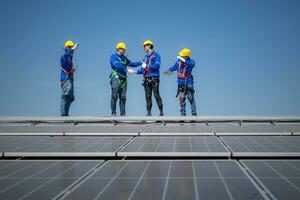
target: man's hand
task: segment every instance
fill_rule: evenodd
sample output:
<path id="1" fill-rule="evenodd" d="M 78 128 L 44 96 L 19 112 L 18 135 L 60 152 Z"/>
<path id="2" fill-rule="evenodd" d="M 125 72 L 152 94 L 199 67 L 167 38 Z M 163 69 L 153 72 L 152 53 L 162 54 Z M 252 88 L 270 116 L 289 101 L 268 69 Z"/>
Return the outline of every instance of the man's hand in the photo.
<path id="1" fill-rule="evenodd" d="M 129 74 L 135 74 L 137 72 L 135 70 L 128 68 L 127 71 Z"/>
<path id="2" fill-rule="evenodd" d="M 170 75 L 174 73 L 169 70 L 167 70 L 163 72 L 165 75 Z"/>
<path id="3" fill-rule="evenodd" d="M 145 69 L 146 69 L 147 66 L 146 63 L 142 62 L 142 68 Z"/>
<path id="4" fill-rule="evenodd" d="M 177 56 L 177 59 L 181 60 L 183 62 L 187 61 L 186 60 L 180 56 Z"/>

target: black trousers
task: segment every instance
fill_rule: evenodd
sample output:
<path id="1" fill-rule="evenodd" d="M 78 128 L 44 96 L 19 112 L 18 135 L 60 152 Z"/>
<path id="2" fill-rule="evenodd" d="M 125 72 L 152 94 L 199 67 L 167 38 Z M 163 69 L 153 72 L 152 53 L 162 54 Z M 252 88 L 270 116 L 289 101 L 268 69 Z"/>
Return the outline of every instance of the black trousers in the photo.
<path id="1" fill-rule="evenodd" d="M 146 104 L 147 112 L 151 112 L 152 106 L 152 93 L 153 93 L 157 103 L 159 110 L 162 111 L 163 109 L 163 105 L 161 97 L 159 91 L 159 77 L 148 77 L 144 79 L 144 88 L 145 92 Z"/>

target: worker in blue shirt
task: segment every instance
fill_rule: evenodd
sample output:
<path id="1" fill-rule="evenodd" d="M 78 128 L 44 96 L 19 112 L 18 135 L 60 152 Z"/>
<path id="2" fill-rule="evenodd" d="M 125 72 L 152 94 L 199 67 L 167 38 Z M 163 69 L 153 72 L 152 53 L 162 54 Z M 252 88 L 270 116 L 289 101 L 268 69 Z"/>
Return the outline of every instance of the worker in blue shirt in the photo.
<path id="1" fill-rule="evenodd" d="M 193 78 L 192 71 L 195 66 L 195 61 L 190 58 L 191 54 L 191 53 L 190 49 L 184 48 L 179 53 L 179 55 L 175 64 L 166 71 L 164 73 L 168 75 L 172 74 L 173 71 L 177 71 L 177 76 L 178 74 L 177 80 L 178 86 L 177 93 L 176 97 L 179 97 L 179 101 L 181 109 L 180 110 L 182 116 L 186 116 L 186 97 L 187 97 L 191 105 L 191 111 L 193 116 L 197 115 L 195 99 L 194 98 L 194 91 Z"/>
<path id="2" fill-rule="evenodd" d="M 153 49 L 153 42 L 150 40 L 146 40 L 143 44 L 144 50 L 146 53 L 146 55 L 144 59 L 142 64 L 142 68 L 135 73 L 139 74 L 143 74 L 144 80 L 143 79 L 143 84 L 145 92 L 147 114 L 147 116 L 151 116 L 152 102 L 152 91 L 153 93 L 155 98 L 159 109 L 159 115 L 162 116 L 164 115 L 163 110 L 163 106 L 162 99 L 159 92 L 159 72 L 161 61 L 160 55 L 156 52 Z"/>
<path id="3" fill-rule="evenodd" d="M 126 66 L 135 67 L 139 66 L 143 63 L 141 62 L 131 62 L 125 55 L 126 48 L 126 44 L 122 42 L 121 42 L 116 45 L 116 52 L 111 55 L 110 60 L 112 71 L 110 75 L 111 95 L 111 114 L 112 116 L 116 116 L 116 103 L 119 97 L 120 115 L 125 117 L 126 113 L 125 106 L 126 101 L 127 81 L 127 72 L 131 74 L 135 73 L 134 69 L 128 68 Z"/>
<path id="4" fill-rule="evenodd" d="M 64 55 L 62 55 L 60 59 L 61 71 L 60 79 L 61 83 L 62 93 L 60 110 L 61 116 L 69 116 L 69 109 L 71 104 L 74 100 L 75 99 L 74 94 L 74 73 L 76 69 L 73 64 L 73 58 L 74 50 L 78 47 L 79 43 L 74 44 L 72 41 L 66 41 L 64 47 Z"/>

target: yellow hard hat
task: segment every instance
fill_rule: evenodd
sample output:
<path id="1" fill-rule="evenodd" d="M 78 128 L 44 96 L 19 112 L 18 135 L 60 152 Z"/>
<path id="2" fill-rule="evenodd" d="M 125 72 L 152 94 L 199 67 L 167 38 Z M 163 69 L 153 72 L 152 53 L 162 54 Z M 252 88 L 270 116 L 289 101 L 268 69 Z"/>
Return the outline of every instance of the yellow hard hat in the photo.
<path id="1" fill-rule="evenodd" d="M 179 56 L 186 57 L 187 56 L 191 56 L 191 50 L 187 48 L 182 49 L 179 53 Z"/>
<path id="2" fill-rule="evenodd" d="M 64 45 L 64 48 L 69 47 L 74 47 L 74 43 L 73 42 L 69 40 L 70 41 L 66 41 Z"/>
<path id="3" fill-rule="evenodd" d="M 150 40 L 146 40 L 145 42 L 144 40 L 143 46 L 147 45 L 151 45 L 154 46 L 152 41 Z"/>
<path id="4" fill-rule="evenodd" d="M 119 42 L 118 44 L 117 42 L 116 49 L 123 48 L 121 49 L 126 49 L 126 44 L 122 42 Z"/>

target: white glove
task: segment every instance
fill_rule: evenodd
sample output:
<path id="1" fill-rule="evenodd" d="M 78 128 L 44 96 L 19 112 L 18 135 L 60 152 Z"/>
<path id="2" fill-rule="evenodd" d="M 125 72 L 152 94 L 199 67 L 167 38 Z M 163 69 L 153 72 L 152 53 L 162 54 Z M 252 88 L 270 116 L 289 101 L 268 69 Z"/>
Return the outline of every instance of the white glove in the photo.
<path id="1" fill-rule="evenodd" d="M 142 67 L 144 70 L 147 66 L 146 63 L 142 62 Z"/>
<path id="2" fill-rule="evenodd" d="M 76 43 L 72 49 L 74 50 L 79 46 L 79 42 L 77 43 Z"/>
<path id="3" fill-rule="evenodd" d="M 180 56 L 177 56 L 177 59 L 179 59 L 183 62 L 187 61 L 186 60 Z"/>
<path id="4" fill-rule="evenodd" d="M 127 68 L 127 72 L 130 74 L 135 74 L 136 73 L 135 70 L 129 68 L 128 70 Z"/>

